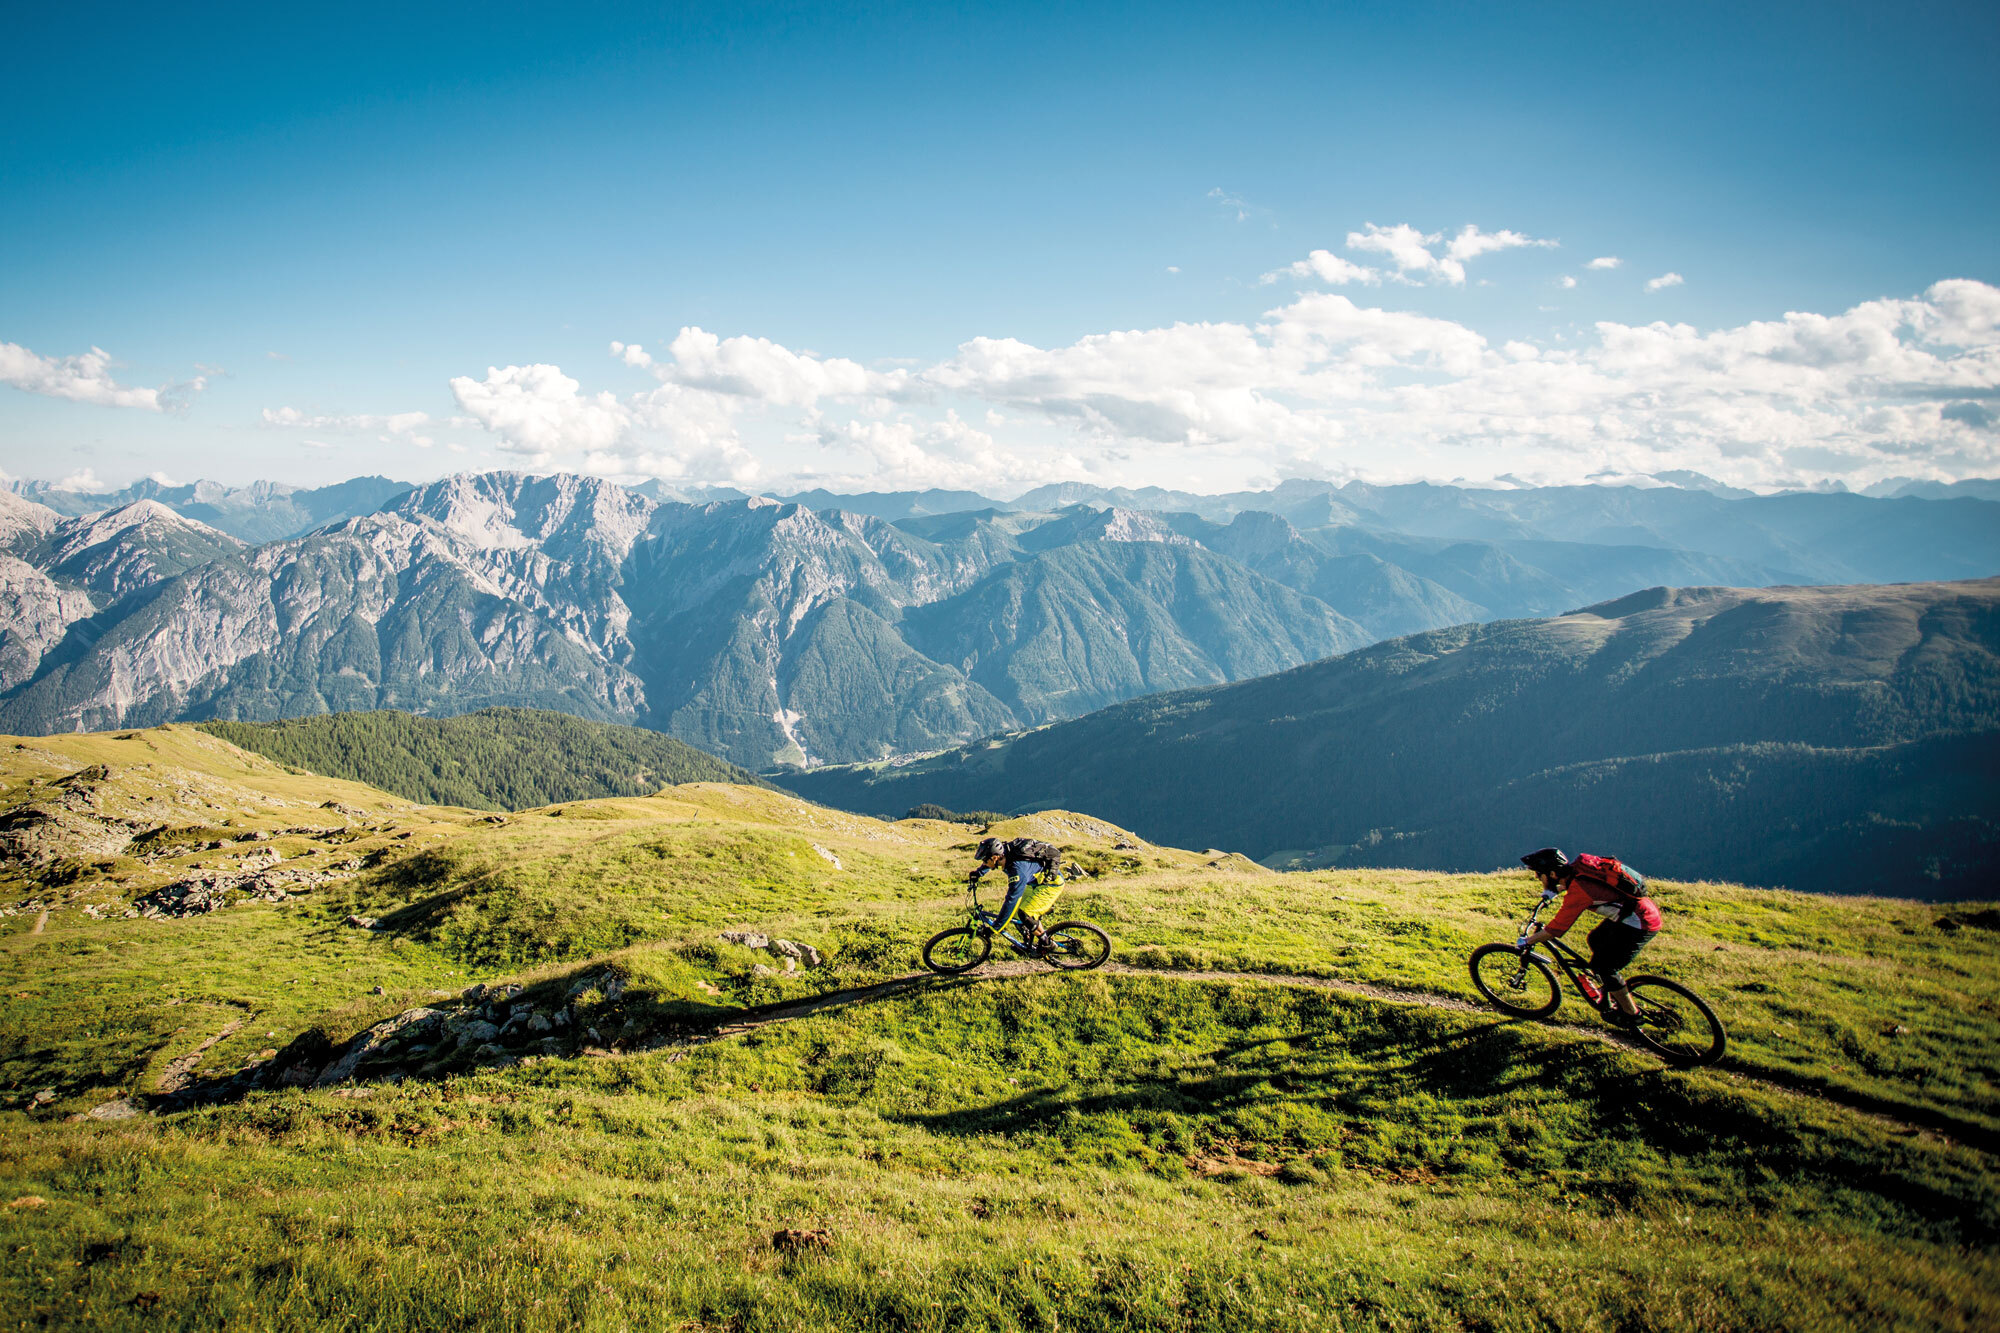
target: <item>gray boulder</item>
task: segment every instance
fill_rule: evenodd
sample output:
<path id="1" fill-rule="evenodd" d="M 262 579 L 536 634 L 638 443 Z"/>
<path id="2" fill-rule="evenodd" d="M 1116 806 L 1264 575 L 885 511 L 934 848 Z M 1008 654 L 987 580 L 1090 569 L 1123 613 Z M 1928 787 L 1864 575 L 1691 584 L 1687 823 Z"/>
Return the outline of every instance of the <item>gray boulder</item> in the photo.
<path id="1" fill-rule="evenodd" d="M 767 948 L 770 942 L 767 936 L 759 932 L 744 930 L 722 932 L 719 937 L 724 941 L 749 949 L 760 950 Z"/>
<path id="2" fill-rule="evenodd" d="M 783 939 L 773 939 L 770 944 L 770 952 L 788 959 L 794 959 L 810 969 L 820 966 L 822 959 L 818 949 L 808 944 L 803 944 Z"/>
<path id="3" fill-rule="evenodd" d="M 501 1030 L 498 1025 L 487 1021 L 476 1019 L 465 1023 L 458 1030 L 458 1044 L 461 1046 L 492 1042 L 499 1037 Z"/>

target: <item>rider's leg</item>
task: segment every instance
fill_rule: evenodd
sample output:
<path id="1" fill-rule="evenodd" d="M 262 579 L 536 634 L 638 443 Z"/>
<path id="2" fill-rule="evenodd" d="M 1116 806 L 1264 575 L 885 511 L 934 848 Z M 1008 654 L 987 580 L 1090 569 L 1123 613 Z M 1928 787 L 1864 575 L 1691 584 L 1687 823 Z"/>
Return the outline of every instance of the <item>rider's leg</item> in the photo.
<path id="1" fill-rule="evenodd" d="M 1013 916 L 1020 902 L 1042 869 L 1040 863 L 1024 861 L 1015 863 L 1013 867 L 1015 878 L 999 913 L 991 926 L 996 933 L 1006 928 Z"/>
<path id="2" fill-rule="evenodd" d="M 1650 942 L 1655 932 L 1636 929 L 1619 922 L 1606 921 L 1592 930 L 1588 938 L 1591 949 L 1591 967 L 1603 982 L 1607 999 L 1620 1012 L 1628 1017 L 1637 1017 L 1638 1011 L 1621 973 Z"/>

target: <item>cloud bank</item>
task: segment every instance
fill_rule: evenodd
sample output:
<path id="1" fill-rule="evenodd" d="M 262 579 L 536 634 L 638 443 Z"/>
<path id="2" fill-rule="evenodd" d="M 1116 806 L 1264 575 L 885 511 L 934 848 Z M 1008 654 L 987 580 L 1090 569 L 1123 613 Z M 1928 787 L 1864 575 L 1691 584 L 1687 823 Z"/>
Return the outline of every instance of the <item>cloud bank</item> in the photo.
<path id="1" fill-rule="evenodd" d="M 40 395 L 105 406 L 135 408 L 157 412 L 174 410 L 206 386 L 206 377 L 200 375 L 182 384 L 154 388 L 132 387 L 118 384 L 110 374 L 111 356 L 95 345 L 85 354 L 67 357 L 45 357 L 17 344 L 0 341 L 0 383 Z"/>

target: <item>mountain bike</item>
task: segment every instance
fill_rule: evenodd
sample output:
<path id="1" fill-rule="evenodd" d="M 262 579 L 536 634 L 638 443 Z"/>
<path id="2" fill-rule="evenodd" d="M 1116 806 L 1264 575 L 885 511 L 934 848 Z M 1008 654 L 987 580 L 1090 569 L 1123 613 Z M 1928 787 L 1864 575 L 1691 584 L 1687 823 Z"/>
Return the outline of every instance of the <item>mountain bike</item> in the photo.
<path id="1" fill-rule="evenodd" d="M 923 945 L 922 956 L 925 967 L 942 975 L 957 975 L 971 970 L 988 960 L 996 937 L 1010 946 L 1017 953 L 1064 970 L 1090 970 L 1103 964 L 1110 956 L 1111 942 L 1107 934 L 1093 923 L 1074 919 L 1043 927 L 1039 941 L 1015 935 L 1011 929 L 995 930 L 996 914 L 980 908 L 977 880 L 968 882 L 969 903 L 966 924 L 939 932 Z M 1046 873 L 1036 881 L 1040 887 L 1055 888 L 1064 882 L 1058 872 L 1051 880 Z M 1026 914 L 1017 908 L 1015 919 L 1018 923 Z"/>
<path id="2" fill-rule="evenodd" d="M 1631 1033 L 1639 1042 L 1674 1064 L 1691 1067 L 1712 1064 L 1725 1052 L 1726 1036 L 1722 1023 L 1706 1003 L 1685 986 L 1654 975 L 1634 975 L 1627 980 L 1627 989 L 1639 1012 L 1635 1020 L 1624 1015 L 1613 1005 L 1584 957 L 1558 939 L 1544 942 L 1554 955 L 1553 959 L 1515 944 L 1493 943 L 1476 948 L 1468 959 L 1472 980 L 1482 995 L 1503 1012 L 1520 1017 L 1540 1019 L 1554 1014 L 1563 996 L 1553 967 L 1560 967 L 1583 998 L 1616 1026 Z M 1541 912 L 1560 895 L 1545 891 L 1520 931 L 1522 938 L 1536 930 Z"/>

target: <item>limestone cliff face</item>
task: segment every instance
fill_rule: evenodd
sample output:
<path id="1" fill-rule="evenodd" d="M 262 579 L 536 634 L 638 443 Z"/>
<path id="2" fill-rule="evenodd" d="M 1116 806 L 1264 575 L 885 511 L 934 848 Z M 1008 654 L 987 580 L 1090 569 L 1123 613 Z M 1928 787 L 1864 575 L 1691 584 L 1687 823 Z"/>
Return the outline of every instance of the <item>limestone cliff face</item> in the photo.
<path id="1" fill-rule="evenodd" d="M 595 478 L 493 473 L 454 477 L 393 496 L 373 513 L 339 518 L 304 534 L 251 547 L 150 497 L 66 520 L 14 496 L 0 502 L 0 539 L 11 529 L 19 556 L 0 571 L 0 730 L 35 733 L 219 717 L 252 720 L 380 707 L 449 714 L 502 703 L 553 708 L 592 718 L 645 722 L 744 766 L 866 759 L 939 748 L 1153 690 L 1238 679 L 1358 645 L 1367 634 L 1324 605 L 1199 544 L 1156 516 L 1112 509 L 971 518 L 937 529 L 754 497 L 698 504 L 661 500 Z"/>

